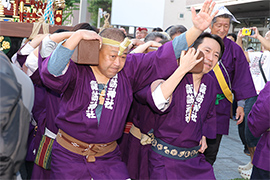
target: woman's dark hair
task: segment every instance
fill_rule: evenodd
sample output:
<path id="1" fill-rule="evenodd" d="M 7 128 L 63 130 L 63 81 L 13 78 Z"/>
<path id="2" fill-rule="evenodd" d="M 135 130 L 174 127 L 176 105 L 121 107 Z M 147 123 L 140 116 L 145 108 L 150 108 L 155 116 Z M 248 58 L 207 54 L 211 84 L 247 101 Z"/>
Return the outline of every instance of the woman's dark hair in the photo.
<path id="1" fill-rule="evenodd" d="M 220 60 L 224 52 L 225 48 L 223 41 L 218 35 L 211 34 L 207 32 L 205 32 L 203 33 L 198 37 L 194 43 L 193 47 L 197 50 L 198 46 L 203 43 L 204 38 L 210 38 L 215 40 L 219 43 L 221 50 L 219 58 Z"/>
<path id="2" fill-rule="evenodd" d="M 151 31 L 154 32 L 164 32 L 162 31 L 164 30 L 159 27 L 155 28 Z"/>
<path id="3" fill-rule="evenodd" d="M 237 35 L 233 33 L 228 33 L 227 36 L 232 36 L 234 39 L 236 43 L 237 37 Z"/>
<path id="4" fill-rule="evenodd" d="M 99 31 L 96 27 L 92 26 L 88 23 L 80 23 L 76 25 L 72 28 L 71 32 L 72 31 L 76 31 L 80 29 L 83 29 L 95 31 L 97 33 L 99 33 Z"/>

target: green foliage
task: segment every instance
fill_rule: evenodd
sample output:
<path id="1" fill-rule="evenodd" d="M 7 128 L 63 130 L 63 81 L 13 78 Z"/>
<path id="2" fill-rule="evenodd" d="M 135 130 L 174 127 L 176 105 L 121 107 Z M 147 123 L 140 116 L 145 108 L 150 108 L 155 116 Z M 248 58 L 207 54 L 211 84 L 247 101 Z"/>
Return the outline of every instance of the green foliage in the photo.
<path id="1" fill-rule="evenodd" d="M 79 10 L 79 6 L 80 0 L 65 0 L 65 4 L 66 6 L 64 10 L 63 9 L 62 24 L 65 25 L 69 25 L 71 22 L 70 17 L 73 17 L 73 12 L 71 11 L 75 10 Z"/>
<path id="2" fill-rule="evenodd" d="M 103 9 L 103 13 L 105 11 L 107 11 L 107 13 L 111 14 L 111 12 L 112 0 L 88 0 L 89 5 L 88 9 L 88 12 L 92 13 L 91 14 L 91 21 L 92 19 L 91 25 L 92 25 L 97 27 L 98 13 L 98 9 L 101 8 Z M 104 18 L 103 18 L 101 19 L 100 20 L 100 27 L 101 25 L 101 28 L 104 23 Z"/>

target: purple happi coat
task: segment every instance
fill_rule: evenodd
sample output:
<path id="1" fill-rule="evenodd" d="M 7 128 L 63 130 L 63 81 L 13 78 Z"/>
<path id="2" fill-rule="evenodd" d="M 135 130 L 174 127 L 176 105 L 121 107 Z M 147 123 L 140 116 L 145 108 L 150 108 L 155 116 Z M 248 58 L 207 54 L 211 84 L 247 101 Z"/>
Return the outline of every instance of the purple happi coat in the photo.
<path id="1" fill-rule="evenodd" d="M 194 97 L 192 74 L 187 74 L 181 81 L 173 93 L 172 102 L 169 108 L 165 112 L 161 113 L 156 107 L 153 101 L 150 88 L 147 94 L 147 98 L 149 103 L 154 110 L 162 114 L 156 116 L 156 122 L 154 126 L 154 136 L 171 145 L 183 148 L 189 148 L 198 146 L 203 135 L 209 138 L 216 138 L 216 115 L 215 111 L 216 85 L 214 79 L 209 74 L 205 74 L 202 78 L 200 88 L 199 88 L 191 115 L 190 121 L 188 123 L 189 115 L 189 106 L 191 108 Z M 151 148 L 149 155 L 149 165 L 150 179 L 215 179 L 215 178 L 212 166 L 206 161 L 203 154 L 199 153 L 197 157 L 186 160 L 179 160 L 165 157 L 155 152 Z"/>
<path id="2" fill-rule="evenodd" d="M 155 79 L 160 77 L 167 78 L 177 67 L 176 59 L 173 48 L 172 42 L 168 42 L 156 51 L 146 54 L 136 54 L 128 55 L 124 68 L 108 82 L 108 87 L 99 124 L 95 114 L 95 109 L 97 101 L 97 82 L 90 66 L 82 65 L 77 65 L 71 61 L 67 72 L 63 75 L 56 77 L 49 73 L 47 69 L 47 64 L 50 57 L 46 59 L 40 69 L 43 82 L 47 86 L 53 90 L 63 92 L 61 99 L 59 113 L 55 121 L 58 127 L 68 134 L 77 139 L 89 143 L 106 143 L 117 140 L 122 135 L 127 115 L 133 99 L 133 93 L 141 89 Z M 121 160 L 118 146 L 114 151 L 101 157 L 97 157 L 95 162 L 91 163 L 87 162 L 85 157 L 71 152 L 61 146 L 55 141 L 53 147 L 51 169 L 51 178 L 62 179 L 90 179 L 91 177 L 95 179 L 125 179 L 129 177 L 125 164 Z"/>
<path id="3" fill-rule="evenodd" d="M 249 98 L 257 95 L 252 79 L 249 68 L 249 65 L 243 52 L 243 51 L 236 43 L 225 37 L 223 40 L 225 46 L 225 50 L 221 59 L 221 61 L 224 67 L 221 64 L 220 67 L 222 72 L 228 85 L 231 84 L 232 90 L 234 97 L 237 101 Z M 228 135 L 229 131 L 229 124 L 231 107 L 231 103 L 225 98 L 225 99 L 219 101 L 219 103 L 216 108 L 217 118 L 217 134 L 223 134 Z M 220 87 L 218 87 L 217 92 L 218 94 L 222 94 L 222 91 Z M 213 70 L 210 74 L 215 77 Z M 224 66 L 226 68 L 227 72 L 225 71 Z M 229 76 L 231 78 L 228 78 L 228 74 Z"/>
<path id="4" fill-rule="evenodd" d="M 248 119 L 248 125 L 250 130 L 255 137 L 261 137 L 256 147 L 253 160 L 252 163 L 258 168 L 262 169 L 266 171 L 270 171 L 270 131 L 268 130 L 270 127 L 270 82 L 268 81 L 264 88 L 260 93 L 258 97 L 249 114 Z"/>
<path id="5" fill-rule="evenodd" d="M 39 145 L 43 134 L 44 134 L 45 127 L 55 134 L 57 134 L 58 130 L 58 129 L 55 123 L 55 118 L 59 111 L 59 108 L 60 96 L 58 93 L 54 92 L 43 85 L 42 88 L 44 91 L 44 93 L 42 94 L 44 98 L 42 102 L 38 102 L 43 105 L 44 105 L 45 119 L 44 117 L 43 123 L 41 127 L 42 129 L 37 133 L 40 141 L 35 143 Z M 34 179 L 50 179 L 50 170 L 47 170 L 35 164 L 34 165 L 33 170 L 31 178 Z M 33 74 L 37 73 L 37 76 L 39 76 L 39 70 L 35 70 L 37 71 Z"/>
<path id="6" fill-rule="evenodd" d="M 37 153 L 40 141 L 44 132 L 44 126 L 45 126 L 44 122 L 46 114 L 44 101 L 45 99 L 45 89 L 42 85 L 38 72 L 34 72 L 30 77 L 34 85 L 35 92 L 33 109 L 32 110 L 32 115 L 34 120 L 37 124 L 38 125 L 37 130 L 33 129 L 35 128 L 33 120 L 32 121 L 29 126 L 28 144 L 28 148 L 26 157 L 26 161 L 34 161 Z M 26 60 L 28 55 L 22 55 L 19 53 L 17 53 L 17 60 L 22 67 Z"/>
<path id="7" fill-rule="evenodd" d="M 46 90 L 44 96 L 45 96 L 45 100 L 43 102 L 45 105 L 46 119 L 45 117 L 43 129 L 43 134 L 41 134 L 41 138 L 44 133 L 44 129 L 45 127 L 55 134 L 57 134 L 58 130 L 54 120 L 59 111 L 60 94 L 54 92 L 47 88 L 45 88 Z M 32 174 L 31 179 L 50 179 L 50 170 L 47 170 L 41 167 L 36 164 L 34 164 L 33 170 Z"/>
<path id="8" fill-rule="evenodd" d="M 123 161 L 126 163 L 129 174 L 131 179 L 149 179 L 148 166 L 148 152 L 151 147 L 151 144 L 143 145 L 140 143 L 140 139 L 134 136 L 130 133 L 126 134 L 124 132 L 121 143 L 119 145 L 121 149 L 122 157 Z M 131 107 L 128 118 L 128 122 L 132 122 L 135 126 L 136 127 L 140 129 L 141 133 L 147 134 L 147 132 L 151 130 L 153 127 L 155 121 L 155 117 L 150 107 L 146 104 L 139 103 L 135 98 L 134 100 Z M 144 91 L 144 90 L 148 90 L 148 85 L 147 87 L 140 91 L 140 93 Z"/>

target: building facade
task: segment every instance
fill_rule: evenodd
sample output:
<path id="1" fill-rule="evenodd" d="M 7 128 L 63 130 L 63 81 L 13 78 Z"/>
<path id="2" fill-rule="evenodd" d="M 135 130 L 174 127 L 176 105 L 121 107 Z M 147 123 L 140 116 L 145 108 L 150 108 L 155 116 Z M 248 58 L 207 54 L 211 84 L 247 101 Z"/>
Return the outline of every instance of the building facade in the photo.
<path id="1" fill-rule="evenodd" d="M 133 32 L 136 27 L 145 27 L 151 29 L 151 28 L 160 27 L 164 30 L 171 25 L 181 24 L 189 28 L 192 26 L 191 15 L 190 7 L 194 7 L 198 12 L 201 8 L 204 0 L 112 0 L 112 9 L 111 24 L 117 27 L 127 27 Z M 263 35 L 269 30 L 270 26 L 270 13 L 269 9 L 270 5 L 270 0 L 214 0 L 219 5 L 223 5 L 227 7 L 242 24 L 233 23 L 231 27 L 230 32 L 237 33 L 243 27 L 258 27 L 259 31 Z M 257 49 L 259 48 L 259 44 L 256 40 L 252 39 L 246 39 L 247 43 L 252 43 L 252 46 Z"/>

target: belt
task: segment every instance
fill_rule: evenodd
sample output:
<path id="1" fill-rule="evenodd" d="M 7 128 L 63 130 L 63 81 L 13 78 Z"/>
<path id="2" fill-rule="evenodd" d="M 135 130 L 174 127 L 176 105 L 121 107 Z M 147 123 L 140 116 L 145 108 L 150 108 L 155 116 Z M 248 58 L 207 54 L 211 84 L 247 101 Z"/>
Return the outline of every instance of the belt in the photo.
<path id="1" fill-rule="evenodd" d="M 195 147 L 189 148 L 182 148 L 165 143 L 165 142 L 158 138 L 154 137 L 153 141 L 152 142 L 152 150 L 157 153 L 163 156 L 174 159 L 181 160 L 185 160 L 189 159 L 194 158 L 198 155 L 198 150 L 200 149 L 201 145 Z"/>
<path id="2" fill-rule="evenodd" d="M 218 105 L 220 100 L 225 99 L 226 98 L 224 94 L 217 94 L 216 98 L 215 105 Z"/>
<path id="3" fill-rule="evenodd" d="M 130 133 L 135 137 L 141 141 L 139 142 L 143 145 L 151 144 L 152 140 L 151 137 L 145 134 L 141 133 L 140 129 L 138 128 L 133 124 L 132 125 L 130 129 Z"/>
<path id="4" fill-rule="evenodd" d="M 56 137 L 56 141 L 63 147 L 72 152 L 81 155 L 86 156 L 87 162 L 95 162 L 95 157 L 99 157 L 104 155 L 108 153 L 114 151 L 117 146 L 117 145 L 116 141 L 104 144 L 89 144 L 81 141 L 70 136 L 60 129 L 59 129 L 58 133 Z"/>

